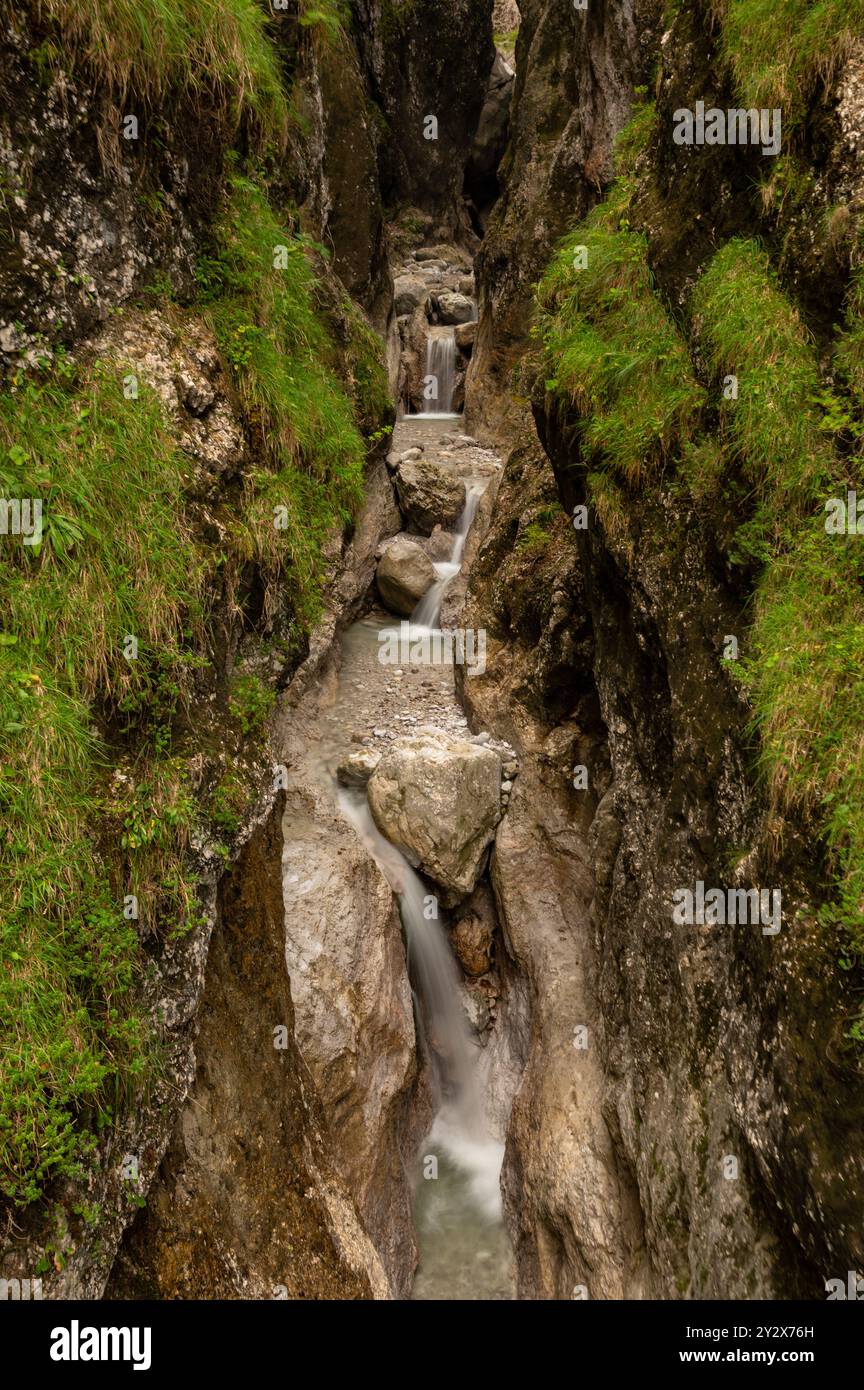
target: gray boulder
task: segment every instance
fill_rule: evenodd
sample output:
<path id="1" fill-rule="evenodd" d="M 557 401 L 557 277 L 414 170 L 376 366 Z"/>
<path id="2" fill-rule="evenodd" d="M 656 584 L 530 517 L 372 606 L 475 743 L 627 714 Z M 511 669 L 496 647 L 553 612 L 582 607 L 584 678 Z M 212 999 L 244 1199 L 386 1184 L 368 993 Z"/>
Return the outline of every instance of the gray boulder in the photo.
<path id="1" fill-rule="evenodd" d="M 464 483 L 430 460 L 419 458 L 400 463 L 396 473 L 396 487 L 400 508 L 410 528 L 428 536 L 437 524 L 448 527 L 454 524 L 465 506 L 465 488 Z"/>
<path id="2" fill-rule="evenodd" d="M 428 286 L 424 281 L 414 276 L 398 276 L 394 283 L 394 307 L 396 316 L 411 315 L 418 306 L 424 303 L 428 293 Z"/>
<path id="3" fill-rule="evenodd" d="M 367 795 L 374 820 L 382 834 L 401 849 L 455 901 L 472 892 L 482 870 L 486 852 L 501 816 L 501 758 L 494 750 L 436 730 L 421 730 L 417 734 L 396 740 L 384 754 L 368 782 Z"/>
<path id="4" fill-rule="evenodd" d="M 463 294 L 451 291 L 442 291 L 436 297 L 439 321 L 446 325 L 453 325 L 465 323 L 472 320 L 474 312 L 474 306 L 473 301 Z"/>
<path id="5" fill-rule="evenodd" d="M 381 754 L 379 750 L 367 746 L 346 755 L 337 766 L 336 773 L 338 781 L 344 786 L 357 788 L 365 786 L 380 760 Z"/>
<path id="6" fill-rule="evenodd" d="M 381 600 L 390 611 L 401 616 L 410 616 L 417 604 L 435 580 L 435 573 L 431 559 L 417 543 L 399 535 L 385 550 L 376 570 L 376 583 Z"/>

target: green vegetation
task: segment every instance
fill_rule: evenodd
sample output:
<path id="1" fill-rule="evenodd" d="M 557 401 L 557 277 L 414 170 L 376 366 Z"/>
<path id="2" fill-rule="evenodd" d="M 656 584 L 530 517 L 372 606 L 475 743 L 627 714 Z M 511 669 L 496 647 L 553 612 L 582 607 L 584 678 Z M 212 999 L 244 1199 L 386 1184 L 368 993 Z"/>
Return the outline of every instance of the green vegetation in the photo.
<path id="1" fill-rule="evenodd" d="M 532 521 L 521 528 L 515 547 L 517 551 L 536 554 L 544 552 L 548 547 L 552 539 L 550 532 L 538 521 Z"/>
<path id="2" fill-rule="evenodd" d="M 176 767 L 164 759 L 150 719 L 150 771 L 113 786 L 114 808 L 127 843 L 133 879 L 119 882 L 93 833 L 100 813 L 99 778 L 107 762 L 107 748 L 94 729 L 94 701 L 107 718 L 119 718 L 174 666 L 177 698 L 183 698 L 182 644 L 201 623 L 202 570 L 191 544 L 183 497 L 185 461 L 167 435 L 156 399 L 144 389 L 135 403 L 124 398 L 120 377 L 98 367 L 84 375 L 63 366 L 26 384 L 17 394 L 0 397 L 0 493 L 45 499 L 42 545 L 25 546 L 21 537 L 5 537 L 0 554 L 0 721 L 5 739 L 0 783 L 0 871 L 4 884 L 0 913 L 3 1086 L 0 1095 L 0 1190 L 18 1200 L 32 1200 L 52 1175 L 73 1172 L 92 1142 L 73 1122 L 88 1106 L 105 1106 L 106 1083 L 138 1075 L 144 1064 L 144 1030 L 128 1000 L 137 972 L 137 934 L 122 912 L 125 893 L 138 892 L 143 922 L 154 922 L 188 904 L 192 891 L 179 877 L 178 846 L 159 839 L 173 816 L 185 824 L 189 813 Z M 127 633 L 138 638 L 137 660 L 123 655 Z"/>
<path id="3" fill-rule="evenodd" d="M 546 387 L 575 407 L 581 418 L 581 436 L 586 458 L 596 476 L 606 469 L 633 485 L 654 476 L 694 433 L 704 404 L 704 392 L 693 376 L 686 344 L 655 289 L 648 264 L 646 236 L 630 227 L 629 216 L 639 158 L 651 144 L 656 132 L 656 115 L 652 104 L 640 104 L 616 143 L 616 181 L 607 199 L 564 239 L 538 287 L 539 332 L 551 375 Z"/>
<path id="4" fill-rule="evenodd" d="M 630 226 L 639 190 L 635 171 L 651 122 L 650 108 L 642 108 L 619 142 L 620 174 L 606 201 L 564 239 L 537 291 L 548 388 L 578 414 L 588 493 L 609 536 L 627 537 L 620 515 L 627 488 L 649 486 L 672 473 L 702 504 L 724 496 L 746 519 L 736 533 L 729 557 L 754 566 L 753 620 L 744 669 L 760 741 L 760 757 L 775 817 L 801 817 L 823 837 L 836 877 L 834 900 L 823 909 L 823 921 L 834 926 L 841 963 L 849 969 L 864 956 L 864 563 L 859 538 L 825 534 L 825 501 L 860 484 L 861 407 L 864 390 L 864 275 L 859 267 L 848 296 L 846 329 L 837 346 L 836 361 L 849 398 L 825 385 L 811 339 L 775 274 L 766 250 L 751 239 L 733 239 L 712 256 L 691 297 L 691 329 L 710 380 L 711 396 L 695 378 L 688 347 L 652 285 L 646 238 Z M 864 1043 L 863 1016 L 849 1029 L 849 1037 Z M 767 5 L 732 5 L 728 9 L 769 12 Z"/>
<path id="5" fill-rule="evenodd" d="M 842 924 L 850 956 L 864 957 L 864 742 L 861 737 L 864 708 L 864 558 L 855 536 L 826 535 L 824 503 L 829 496 L 846 497 L 845 470 L 831 443 L 831 434 L 852 423 L 840 400 L 822 388 L 815 352 L 796 312 L 778 284 L 764 251 L 752 241 L 734 240 L 715 254 L 693 297 L 707 358 L 719 375 L 735 368 L 739 383 L 739 400 L 721 402 L 721 432 L 730 466 L 751 485 L 758 502 L 751 530 L 759 536 L 750 549 L 766 561 L 757 590 L 746 672 L 761 740 L 761 759 L 775 808 L 784 814 L 803 812 L 822 832 L 837 872 L 838 901 L 823 916 Z M 864 1042 L 861 1020 L 852 1026 L 854 1036 Z"/>
<path id="6" fill-rule="evenodd" d="M 169 92 L 181 91 L 218 100 L 236 121 L 249 114 L 268 137 L 284 137 L 287 111 L 276 52 L 267 35 L 268 15 L 254 0 L 88 0 L 34 0 L 43 17 L 55 21 L 63 37 L 62 61 L 84 62 L 121 104 L 138 97 L 156 109 Z"/>
<path id="7" fill-rule="evenodd" d="M 858 414 L 864 413 L 864 260 L 862 260 L 853 275 L 847 298 L 845 331 L 839 338 L 836 354 L 837 365 L 844 378 Z"/>
<path id="8" fill-rule="evenodd" d="M 235 833 L 239 827 L 243 816 L 249 806 L 249 787 L 233 768 L 228 768 L 213 790 L 209 806 L 209 815 L 212 823 L 229 836 Z"/>
<path id="9" fill-rule="evenodd" d="M 817 405 L 821 384 L 815 353 L 797 313 L 778 284 L 765 251 L 753 240 L 733 239 L 715 255 L 699 282 L 691 303 L 708 364 L 719 380 L 734 375 L 738 386 L 737 398 L 722 396 L 719 402 L 721 430 L 731 462 L 740 472 L 758 498 L 767 500 L 766 526 L 782 529 L 783 505 L 802 506 L 823 497 L 834 467 L 833 452 L 822 428 L 822 414 Z"/>
<path id="10" fill-rule="evenodd" d="M 784 124 L 800 120 L 815 83 L 829 81 L 864 30 L 864 0 L 711 0 L 711 9 L 720 26 L 722 50 L 732 72 L 738 96 L 747 106 L 783 108 Z"/>
<path id="11" fill-rule="evenodd" d="M 233 717 L 238 720 L 244 736 L 262 732 L 268 718 L 275 706 L 276 700 L 275 692 L 263 683 L 260 677 L 252 673 L 244 673 L 234 678 L 229 699 L 229 709 Z"/>
<path id="12" fill-rule="evenodd" d="M 335 523 L 348 523 L 361 496 L 366 448 L 349 401 L 335 374 L 337 358 L 315 302 L 315 279 L 305 240 L 282 227 L 258 184 L 236 174 L 230 179 L 228 205 L 217 232 L 213 253 L 199 262 L 201 293 L 237 389 L 247 424 L 271 467 L 256 469 L 248 481 L 246 509 L 236 523 L 239 544 L 275 578 L 287 568 L 299 621 L 309 623 L 319 612 L 323 545 Z M 355 339 L 355 363 L 363 362 L 367 390 L 375 375 L 366 341 Z"/>
<path id="13" fill-rule="evenodd" d="M 335 41 L 348 18 L 348 7 L 347 0 L 323 0 L 301 0 L 300 23 L 302 27 L 311 28 L 323 34 L 327 42 Z"/>
<path id="14" fill-rule="evenodd" d="M 518 36 L 518 29 L 514 29 L 507 31 L 499 31 L 494 33 L 493 38 L 496 49 L 512 64 L 515 54 L 516 44 Z"/>
<path id="15" fill-rule="evenodd" d="M 583 449 L 592 465 L 606 467 L 632 484 L 653 476 L 695 428 L 705 395 L 692 375 L 686 346 L 655 291 L 647 263 L 647 242 L 641 233 L 609 228 L 607 208 L 593 214 L 563 241 L 539 287 L 538 298 L 543 314 L 540 327 L 545 353 L 555 373 L 546 386 L 569 401 L 580 414 Z"/>
<path id="16" fill-rule="evenodd" d="M 323 542 L 332 529 L 348 523 L 361 494 L 366 448 L 350 399 L 335 373 L 340 359 L 325 327 L 308 246 L 278 223 L 260 187 L 236 175 L 210 256 L 201 263 L 202 292 L 260 460 L 224 512 L 221 544 L 204 543 L 187 496 L 189 462 L 171 438 L 158 398 L 142 384 L 137 399 L 125 398 L 122 365 L 72 366 L 62 360 L 21 380 L 16 391 L 0 397 L 0 496 L 43 499 L 43 537 L 37 545 L 9 535 L 0 546 L 0 720 L 5 744 L 0 784 L 0 867 L 5 887 L 0 903 L 2 1099 L 0 1103 L 0 1192 L 18 1204 L 38 1199 L 53 1176 L 77 1176 L 94 1150 L 93 1123 L 108 1117 L 155 1060 L 153 1041 L 136 1002 L 142 962 L 138 931 L 172 937 L 192 929 L 200 913 L 187 853 L 190 832 L 205 819 L 230 834 L 245 808 L 242 786 L 224 778 L 203 809 L 191 783 L 184 721 L 197 673 L 208 666 L 209 596 L 234 587 L 242 568 L 253 563 L 269 597 L 281 576 L 280 601 L 293 603 L 293 641 L 298 644 L 320 606 Z M 357 396 L 356 416 L 380 426 L 385 400 L 380 347 L 357 313 L 342 305 L 348 367 Z M 256 674 L 234 677 L 227 707 L 241 738 L 259 739 L 275 696 Z M 137 898 L 138 918 L 124 916 L 124 899 Z"/>
<path id="17" fill-rule="evenodd" d="M 775 806 L 786 812 L 805 811 L 824 835 L 836 872 L 838 900 L 823 911 L 825 921 L 842 927 L 837 943 L 844 964 L 864 958 L 864 648 L 864 559 L 859 536 L 826 535 L 822 514 L 801 529 L 766 570 L 758 594 L 751 641 L 752 653 L 749 669 L 756 721 L 761 734 L 761 755 Z M 864 1043 L 864 1017 L 852 1026 L 852 1036 Z"/>

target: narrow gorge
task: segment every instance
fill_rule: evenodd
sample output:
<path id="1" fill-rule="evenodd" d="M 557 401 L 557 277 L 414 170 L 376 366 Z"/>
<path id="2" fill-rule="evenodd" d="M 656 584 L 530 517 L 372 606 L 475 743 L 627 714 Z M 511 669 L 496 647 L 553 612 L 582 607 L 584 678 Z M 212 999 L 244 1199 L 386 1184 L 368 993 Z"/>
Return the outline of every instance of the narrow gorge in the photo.
<path id="1" fill-rule="evenodd" d="M 0 961 L 0 1288 L 4 1299 L 114 1301 L 772 1301 L 864 1298 L 864 521 L 864 2 L 851 0 L 229 0 L 0 0 L 0 714 Z"/>

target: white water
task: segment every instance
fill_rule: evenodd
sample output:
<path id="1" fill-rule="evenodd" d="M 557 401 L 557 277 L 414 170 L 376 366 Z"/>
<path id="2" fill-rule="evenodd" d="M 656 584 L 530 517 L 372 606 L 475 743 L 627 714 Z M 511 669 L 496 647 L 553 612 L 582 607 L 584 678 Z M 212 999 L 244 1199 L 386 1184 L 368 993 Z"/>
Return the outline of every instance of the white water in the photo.
<path id="1" fill-rule="evenodd" d="M 397 894 L 407 942 L 409 968 L 425 1050 L 432 1066 L 439 1108 L 421 1155 L 423 1168 L 432 1156 L 440 1166 L 433 1180 L 424 1171 L 418 1176 L 415 1219 L 421 1246 L 421 1265 L 413 1295 L 414 1299 L 480 1298 L 505 1299 L 512 1296 L 509 1272 L 509 1247 L 502 1221 L 500 1175 L 505 1146 L 493 1133 L 485 1111 L 483 1084 L 479 1072 L 480 1053 L 461 1002 L 461 978 L 441 921 L 426 916 L 424 908 L 429 896 L 425 885 L 403 855 L 378 832 L 363 793 L 339 788 L 337 802 Z"/>
<path id="2" fill-rule="evenodd" d="M 424 400 L 422 415 L 438 415 L 445 417 L 452 413 L 452 404 L 455 370 L 456 349 L 455 344 L 455 330 L 451 327 L 431 328 L 427 337 L 426 358 L 426 376 L 434 378 L 437 388 L 437 394 L 430 400 Z"/>
<path id="3" fill-rule="evenodd" d="M 381 835 L 372 819 L 364 792 L 339 788 L 334 776 L 337 763 L 351 747 L 351 728 L 373 723 L 374 689 L 387 678 L 380 661 L 380 636 L 388 620 L 380 613 L 356 621 L 343 636 L 339 677 L 332 704 L 323 714 L 310 752 L 322 779 L 398 897 L 405 935 L 417 1022 L 418 1049 L 428 1061 L 437 1114 L 415 1161 L 414 1216 L 421 1261 L 411 1297 L 416 1300 L 506 1300 L 514 1297 L 512 1252 L 504 1225 L 499 1184 L 504 1148 L 488 1086 L 489 1053 L 479 1045 L 462 1001 L 467 997 L 462 973 L 452 953 L 444 920 L 424 917 L 424 902 L 435 888 L 426 885 L 402 854 Z M 442 587 L 429 617 L 437 624 L 444 590 L 460 567 L 482 488 L 471 484 L 455 531 L 451 555 L 435 581 Z M 455 700 L 452 673 L 433 666 L 427 673 L 437 690 L 424 701 Z M 427 1177 L 429 1158 L 437 1160 L 437 1178 Z"/>
<path id="4" fill-rule="evenodd" d="M 472 1039 L 467 1017 L 460 1003 L 460 974 L 440 921 L 424 915 L 424 900 L 429 896 L 426 887 L 401 852 L 381 835 L 373 820 L 364 794 L 339 788 L 337 797 L 340 810 L 351 822 L 398 897 L 408 948 L 409 971 L 419 998 L 426 1031 L 425 1039 L 439 1084 L 440 1099 L 447 1104 L 461 1131 L 483 1140 L 483 1104 L 477 1078 L 477 1048 Z"/>
<path id="5" fill-rule="evenodd" d="M 435 563 L 433 567 L 436 575 L 435 581 L 417 605 L 410 618 L 411 634 L 422 635 L 437 630 L 444 595 L 449 584 L 460 571 L 467 536 L 474 518 L 483 489 L 471 486 L 467 492 L 465 505 L 457 523 L 452 551 L 448 561 Z"/>

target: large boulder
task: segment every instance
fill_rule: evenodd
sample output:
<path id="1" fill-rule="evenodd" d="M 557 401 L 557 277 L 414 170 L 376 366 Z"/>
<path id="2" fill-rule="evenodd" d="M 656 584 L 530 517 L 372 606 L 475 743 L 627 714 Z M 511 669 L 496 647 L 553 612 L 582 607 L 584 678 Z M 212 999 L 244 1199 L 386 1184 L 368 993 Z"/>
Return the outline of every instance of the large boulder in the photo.
<path id="1" fill-rule="evenodd" d="M 422 731 L 394 742 L 381 759 L 369 781 L 367 791 L 371 812 L 382 834 L 403 851 L 446 892 L 449 901 L 457 901 L 472 891 L 482 871 L 486 854 L 501 816 L 501 759 L 494 750 L 436 730 Z"/>
<path id="2" fill-rule="evenodd" d="M 465 490 L 464 483 L 430 460 L 421 458 L 400 463 L 396 476 L 396 485 L 400 508 L 410 528 L 428 536 L 437 523 L 447 528 L 456 522 L 465 505 Z"/>
<path id="3" fill-rule="evenodd" d="M 428 286 L 422 279 L 408 275 L 403 275 L 396 278 L 394 282 L 394 308 L 397 316 L 412 315 L 417 307 L 424 304 L 428 294 Z"/>
<path id="4" fill-rule="evenodd" d="M 403 536 L 398 536 L 386 548 L 377 568 L 376 583 L 381 600 L 390 611 L 401 616 L 410 616 L 417 604 L 435 580 L 435 573 L 432 560 L 418 544 Z"/>
<path id="5" fill-rule="evenodd" d="M 473 319 L 475 310 L 473 301 L 465 295 L 452 291 L 443 291 L 435 296 L 439 321 L 445 325 L 456 325 L 468 322 Z"/>

